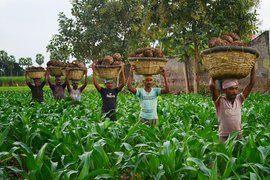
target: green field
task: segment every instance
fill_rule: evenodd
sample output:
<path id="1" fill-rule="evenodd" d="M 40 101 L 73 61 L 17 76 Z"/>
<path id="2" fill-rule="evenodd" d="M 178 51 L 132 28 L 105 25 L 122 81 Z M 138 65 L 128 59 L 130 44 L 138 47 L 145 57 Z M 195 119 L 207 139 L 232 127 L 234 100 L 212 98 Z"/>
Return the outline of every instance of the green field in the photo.
<path id="1" fill-rule="evenodd" d="M 1 76 L 0 79 L 0 88 L 3 87 L 7 87 L 22 86 L 26 86 L 25 79 L 25 77 L 23 76 Z M 92 75 L 88 76 L 88 83 L 91 84 L 92 82 L 92 76 L 90 76 Z M 54 81 L 54 77 L 51 77 L 52 82 Z M 64 77 L 62 75 L 62 81 L 64 81 Z"/>
<path id="2" fill-rule="evenodd" d="M 30 90 L 28 86 L 0 86 L 0 91 L 29 91 L 30 93 Z M 88 91 L 95 90 L 95 88 L 93 84 L 88 84 L 85 90 Z M 50 89 L 48 85 L 47 84 L 44 88 L 44 90 L 46 90 Z"/>
<path id="3" fill-rule="evenodd" d="M 243 139 L 236 141 L 234 133 L 225 144 L 220 144 L 218 138 L 218 125 L 213 104 L 210 97 L 192 94 L 186 95 L 168 95 L 160 97 L 158 107 L 159 125 L 155 127 L 149 127 L 138 122 L 139 104 L 137 97 L 127 93 L 120 93 L 118 99 L 118 122 L 109 121 L 101 116 L 101 99 L 97 91 L 83 92 L 81 104 L 74 106 L 69 100 L 54 102 L 50 90 L 45 90 L 45 103 L 30 103 L 31 97 L 30 92 L 20 91 L 0 91 L 0 179 L 214 179 L 270 179 L 270 126 L 269 122 L 270 114 L 270 94 L 252 94 L 246 101 L 243 108 L 242 122 L 243 126 Z"/>

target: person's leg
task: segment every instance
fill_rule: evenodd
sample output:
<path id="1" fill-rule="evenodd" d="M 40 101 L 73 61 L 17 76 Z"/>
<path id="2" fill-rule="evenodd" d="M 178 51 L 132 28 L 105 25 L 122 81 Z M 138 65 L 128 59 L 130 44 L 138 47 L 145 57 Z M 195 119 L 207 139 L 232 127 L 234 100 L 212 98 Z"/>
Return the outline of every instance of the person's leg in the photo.
<path id="1" fill-rule="evenodd" d="M 155 125 L 159 122 L 158 121 L 157 119 L 153 119 L 149 120 L 148 119 L 140 118 L 140 121 L 145 124 L 150 126 Z"/>
<path id="2" fill-rule="evenodd" d="M 224 143 L 228 138 L 228 136 L 219 136 L 219 141 L 220 143 Z"/>

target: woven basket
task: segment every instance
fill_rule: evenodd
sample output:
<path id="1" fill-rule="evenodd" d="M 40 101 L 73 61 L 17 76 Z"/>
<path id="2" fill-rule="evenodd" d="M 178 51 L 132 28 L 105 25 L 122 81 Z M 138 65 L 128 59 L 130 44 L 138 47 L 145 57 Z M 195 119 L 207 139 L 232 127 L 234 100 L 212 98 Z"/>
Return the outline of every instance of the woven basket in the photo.
<path id="1" fill-rule="evenodd" d="M 105 79 L 110 79 L 117 78 L 121 69 L 121 66 L 119 65 L 107 65 L 109 66 L 103 65 L 96 65 L 96 71 L 99 77 Z"/>
<path id="2" fill-rule="evenodd" d="M 136 74 L 141 75 L 155 75 L 160 73 L 160 68 L 165 66 L 167 62 L 168 61 L 164 58 L 148 57 L 130 57 L 128 59 L 131 65 L 135 66 L 136 67 L 135 72 Z"/>
<path id="3" fill-rule="evenodd" d="M 29 70 L 26 70 L 26 72 L 27 76 L 28 76 L 32 79 L 40 79 L 45 76 L 45 70 L 34 71 L 33 69 L 33 71 Z"/>
<path id="4" fill-rule="evenodd" d="M 63 76 L 62 69 L 62 67 L 50 67 L 46 68 L 48 69 L 51 76 L 55 76 L 58 77 Z"/>
<path id="5" fill-rule="evenodd" d="M 247 77 L 250 72 L 256 61 L 259 56 L 259 55 L 258 51 L 254 49 L 249 47 L 231 46 L 219 46 L 221 47 L 216 47 L 208 49 L 205 50 L 201 52 L 202 60 L 203 64 L 208 72 L 209 76 L 210 76 L 215 79 L 219 79 L 234 78 L 241 79 Z"/>
<path id="6" fill-rule="evenodd" d="M 82 69 L 78 68 L 72 68 L 70 69 L 69 70 L 69 76 L 70 80 L 72 80 L 77 81 L 82 79 L 84 75 L 84 71 Z"/>

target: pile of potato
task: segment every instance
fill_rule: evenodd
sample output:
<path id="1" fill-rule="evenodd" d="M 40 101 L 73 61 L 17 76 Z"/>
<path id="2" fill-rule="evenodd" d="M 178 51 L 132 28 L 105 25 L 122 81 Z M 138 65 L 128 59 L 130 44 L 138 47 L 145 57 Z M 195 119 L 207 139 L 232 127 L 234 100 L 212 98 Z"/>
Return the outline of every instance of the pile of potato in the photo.
<path id="1" fill-rule="evenodd" d="M 86 69 L 85 64 L 80 62 L 79 60 L 73 60 L 72 62 L 67 64 L 66 67 L 71 69 L 74 68 L 78 68 L 84 70 L 82 69 Z"/>
<path id="2" fill-rule="evenodd" d="M 240 38 L 237 34 L 230 32 L 231 33 L 227 33 L 219 37 L 214 37 L 209 40 L 208 44 L 209 48 L 215 47 L 218 46 L 245 46 L 247 45 L 243 42 L 242 42 Z"/>
<path id="3" fill-rule="evenodd" d="M 107 55 L 105 57 L 98 60 L 97 60 L 96 64 L 99 65 L 120 65 L 122 62 L 122 57 L 120 53 L 114 53 L 116 54 L 111 55 L 113 56 Z"/>
<path id="4" fill-rule="evenodd" d="M 146 48 L 139 48 L 134 52 L 136 53 L 129 54 L 129 57 L 156 57 L 160 58 L 164 57 L 164 55 L 162 51 L 160 50 L 162 49 L 156 48 L 152 48 L 148 47 Z"/>
<path id="5" fill-rule="evenodd" d="M 44 71 L 46 70 L 42 67 L 38 67 L 33 66 L 26 68 L 26 71 L 37 72 Z"/>
<path id="6" fill-rule="evenodd" d="M 47 67 L 65 67 L 66 65 L 64 62 L 55 60 L 50 60 L 49 62 L 48 60 Z"/>

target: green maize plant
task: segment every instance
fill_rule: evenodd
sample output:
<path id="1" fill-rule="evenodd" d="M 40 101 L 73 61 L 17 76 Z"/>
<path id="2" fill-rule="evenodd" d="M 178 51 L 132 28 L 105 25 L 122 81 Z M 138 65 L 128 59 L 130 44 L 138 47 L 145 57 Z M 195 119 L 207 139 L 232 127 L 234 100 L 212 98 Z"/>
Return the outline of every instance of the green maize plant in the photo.
<path id="1" fill-rule="evenodd" d="M 159 124 L 155 126 L 148 126 L 140 122 L 139 118 L 140 106 L 137 97 L 128 93 L 120 93 L 117 102 L 117 121 L 113 122 L 101 115 L 101 97 L 97 92 L 85 91 L 82 95 L 82 101 L 76 105 L 71 103 L 67 98 L 60 101 L 54 101 L 50 90 L 44 89 L 44 103 L 31 102 L 31 91 L 0 91 L 0 179 L 145 179 L 247 179 L 270 179 L 270 98 L 270 94 L 253 93 L 244 103 L 242 111 L 243 138 L 238 141 L 236 132 L 231 133 L 228 140 L 224 144 L 219 144 L 218 131 L 218 124 L 213 103 L 210 97 L 206 96 L 191 94 L 161 96 L 158 100 L 158 108 Z"/>

